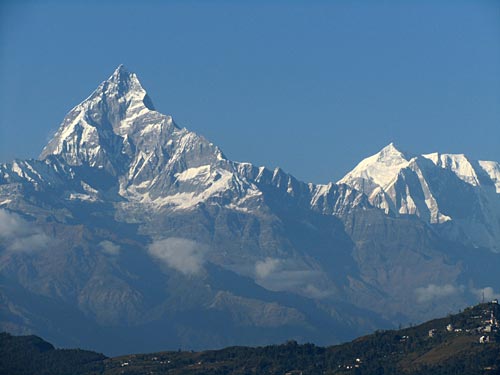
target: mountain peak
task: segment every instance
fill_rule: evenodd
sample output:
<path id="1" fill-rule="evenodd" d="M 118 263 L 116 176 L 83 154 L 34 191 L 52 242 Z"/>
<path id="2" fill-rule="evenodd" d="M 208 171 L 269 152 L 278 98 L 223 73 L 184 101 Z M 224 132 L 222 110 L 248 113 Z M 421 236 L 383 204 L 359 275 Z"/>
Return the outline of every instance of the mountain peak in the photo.
<path id="1" fill-rule="evenodd" d="M 398 150 L 395 145 L 394 142 L 391 142 L 381 150 L 392 151 L 398 151 Z"/>
<path id="2" fill-rule="evenodd" d="M 404 153 L 397 148 L 393 142 L 391 142 L 386 146 L 377 154 L 376 155 L 378 156 L 377 161 L 383 161 L 388 159 L 393 160 L 394 158 L 407 160 L 406 159 L 406 157 Z"/>
<path id="3" fill-rule="evenodd" d="M 110 154 L 116 154 L 118 158 L 122 158 L 121 145 L 125 135 L 135 132 L 140 132 L 143 125 L 149 121 L 172 121 L 166 117 L 154 111 L 154 107 L 146 91 L 141 84 L 135 73 L 129 71 L 124 65 L 120 64 L 108 79 L 102 82 L 90 96 L 71 110 L 64 119 L 59 129 L 39 156 L 43 159 L 52 154 L 60 155 L 69 165 L 80 165 L 85 162 L 94 165 L 106 167 Z M 146 116 L 151 120 L 142 121 Z"/>
<path id="4" fill-rule="evenodd" d="M 130 75 L 130 73 L 128 69 L 126 68 L 124 64 L 119 64 L 117 68 L 115 70 L 113 74 L 113 76 L 118 76 L 122 74 L 126 74 Z"/>
<path id="5" fill-rule="evenodd" d="M 392 142 L 377 153 L 363 160 L 350 172 L 338 182 L 344 183 L 366 193 L 371 192 L 373 188 L 378 186 L 385 187 L 392 183 L 401 169 L 407 167 L 409 162 L 405 154 L 396 148 Z"/>
<path id="6" fill-rule="evenodd" d="M 102 82 L 90 96 L 71 110 L 64 119 L 59 129 L 40 155 L 41 160 L 55 154 L 71 166 L 85 166 L 102 169 L 114 176 L 125 175 L 127 181 L 150 181 L 163 169 L 170 171 L 175 169 L 178 174 L 186 169 L 193 168 L 193 173 L 201 166 L 216 164 L 224 157 L 218 148 L 196 134 L 177 127 L 171 116 L 166 115 L 154 110 L 147 94 L 135 74 L 127 70 L 124 65 L 119 65 L 108 79 Z"/>
<path id="7" fill-rule="evenodd" d="M 137 77 L 136 73 L 131 72 L 121 63 L 114 71 L 112 74 L 105 82 L 117 84 L 121 84 L 126 85 L 130 88 L 134 88 L 141 91 L 145 91 Z"/>
<path id="8" fill-rule="evenodd" d="M 146 91 L 143 87 L 136 74 L 130 71 L 122 64 L 120 64 L 109 78 L 101 84 L 91 97 L 100 96 L 105 95 L 110 98 L 123 98 L 126 102 L 130 103 L 134 106 L 138 106 L 143 105 L 150 110 L 154 110 L 154 107 Z"/>

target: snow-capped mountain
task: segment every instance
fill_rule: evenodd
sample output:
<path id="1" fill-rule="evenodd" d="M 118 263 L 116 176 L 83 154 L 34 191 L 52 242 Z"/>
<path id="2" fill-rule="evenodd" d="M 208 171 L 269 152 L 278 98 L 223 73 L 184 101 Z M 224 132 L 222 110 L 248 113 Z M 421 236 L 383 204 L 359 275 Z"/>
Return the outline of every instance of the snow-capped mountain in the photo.
<path id="1" fill-rule="evenodd" d="M 63 121 L 58 131 L 41 153 L 40 160 L 46 160 L 53 156 L 74 168 L 88 167 L 102 170 L 117 180 L 120 196 L 128 201 L 144 205 L 148 209 L 189 209 L 199 203 L 214 200 L 236 209 L 242 205 L 243 210 L 250 202 L 258 201 L 262 194 L 257 185 L 270 184 L 280 188 L 286 183 L 286 194 L 305 194 L 309 204 L 314 205 L 321 200 L 324 207 L 327 196 L 332 197 L 333 185 L 325 186 L 307 185 L 299 182 L 279 169 L 271 172 L 263 167 L 256 168 L 247 163 L 237 163 L 227 160 L 220 149 L 201 136 L 177 126 L 171 117 L 155 111 L 151 100 L 134 73 L 129 73 L 122 64 L 110 77 L 97 88 L 91 96 L 70 111 Z M 331 202 L 332 208 L 320 207 L 323 210 L 335 211 L 336 202 Z M 84 195 L 74 195 L 79 199 L 92 199 Z M 90 191 L 99 191 L 88 185 Z"/>
<path id="2" fill-rule="evenodd" d="M 102 83 L 89 98 L 71 110 L 62 123 L 58 131 L 39 156 L 43 160 L 50 156 L 56 156 L 72 167 L 86 167 L 102 169 L 119 183 L 119 194 L 124 198 L 158 206 L 169 205 L 182 207 L 195 201 L 198 193 L 205 192 L 205 196 L 197 199 L 207 198 L 218 192 L 228 190 L 240 181 L 231 181 L 231 166 L 218 148 L 193 132 L 177 127 L 171 116 L 164 115 L 154 110 L 153 104 L 138 80 L 136 75 L 127 71 L 123 66 L 119 66 L 109 79 Z M 220 180 L 206 193 L 207 184 L 214 179 Z M 165 199 L 166 193 L 176 196 L 171 199 Z"/>
<path id="3" fill-rule="evenodd" d="M 441 224 L 452 238 L 460 235 L 460 241 L 468 241 L 471 245 L 484 247 L 496 252 L 500 252 L 500 191 L 498 187 L 498 177 L 500 173 L 500 166 L 497 162 L 487 161 L 473 161 L 461 154 L 443 154 L 435 153 L 423 155 L 411 155 L 401 152 L 391 143 L 378 153 L 363 160 L 355 168 L 339 181 L 365 193 L 371 204 L 384 210 L 387 214 L 404 215 L 414 215 L 439 228 Z"/>
<path id="4" fill-rule="evenodd" d="M 135 74 L 120 66 L 89 97 L 70 111 L 38 160 L 19 160 L 0 165 L 0 326 L 15 333 L 36 332 L 62 345 L 90 346 L 110 353 L 184 347 L 203 348 L 235 344 L 263 344 L 292 338 L 327 343 L 348 339 L 373 329 L 428 318 L 463 305 L 485 290 L 493 297 L 499 277 L 484 268 L 498 266 L 500 173 L 498 162 L 470 162 L 465 156 L 435 154 L 416 156 L 401 152 L 392 144 L 362 162 L 339 182 L 322 185 L 302 182 L 279 168 L 273 170 L 227 159 L 220 149 L 202 136 L 178 126 L 170 116 L 159 113 Z"/>

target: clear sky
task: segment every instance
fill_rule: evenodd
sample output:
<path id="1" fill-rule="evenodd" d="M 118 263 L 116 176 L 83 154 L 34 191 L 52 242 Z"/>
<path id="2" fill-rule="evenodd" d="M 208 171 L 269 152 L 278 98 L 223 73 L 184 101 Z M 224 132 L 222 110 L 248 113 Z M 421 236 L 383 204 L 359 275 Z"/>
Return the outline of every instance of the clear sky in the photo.
<path id="1" fill-rule="evenodd" d="M 121 63 L 137 74 L 159 111 L 173 115 L 177 123 L 201 134 L 219 146 L 230 159 L 274 167 L 279 166 L 304 181 L 325 182 L 338 179 L 364 157 L 374 153 L 392 141 L 401 149 L 414 153 L 442 152 L 465 153 L 476 159 L 500 161 L 500 1 L 439 1 L 164 1 L 4 1 L 0 2 L 0 162 L 37 156 L 66 113 L 83 99 Z"/>

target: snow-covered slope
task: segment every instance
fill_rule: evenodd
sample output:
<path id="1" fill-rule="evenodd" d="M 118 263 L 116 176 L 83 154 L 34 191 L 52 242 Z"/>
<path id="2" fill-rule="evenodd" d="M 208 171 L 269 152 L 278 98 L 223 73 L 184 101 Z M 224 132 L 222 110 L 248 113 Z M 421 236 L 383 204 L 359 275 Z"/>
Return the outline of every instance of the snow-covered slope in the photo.
<path id="1" fill-rule="evenodd" d="M 490 161 L 477 161 L 471 160 L 463 154 L 445 154 L 434 153 L 423 155 L 422 156 L 432 161 L 437 166 L 451 171 L 459 178 L 468 184 L 477 187 L 481 187 L 486 189 L 490 187 L 494 188 L 495 192 L 500 194 L 500 165 L 498 162 Z"/>

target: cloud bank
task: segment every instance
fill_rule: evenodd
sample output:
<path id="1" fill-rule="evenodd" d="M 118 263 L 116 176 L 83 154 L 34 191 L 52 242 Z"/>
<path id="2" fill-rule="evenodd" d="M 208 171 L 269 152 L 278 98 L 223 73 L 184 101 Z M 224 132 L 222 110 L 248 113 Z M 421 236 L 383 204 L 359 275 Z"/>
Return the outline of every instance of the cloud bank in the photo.
<path id="1" fill-rule="evenodd" d="M 202 270 L 207 250 L 206 246 L 194 241 L 182 238 L 172 237 L 153 242 L 148 248 L 148 251 L 151 256 L 159 260 L 169 267 L 174 269 L 186 275 L 193 275 L 197 274 Z"/>
<path id="2" fill-rule="evenodd" d="M 49 247 L 51 240 L 41 229 L 32 223 L 27 221 L 20 216 L 7 210 L 0 209 L 0 246 L 9 252 L 29 252 L 42 250 Z"/>

